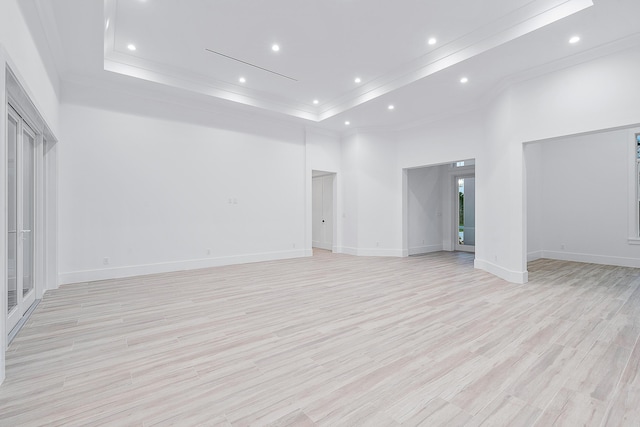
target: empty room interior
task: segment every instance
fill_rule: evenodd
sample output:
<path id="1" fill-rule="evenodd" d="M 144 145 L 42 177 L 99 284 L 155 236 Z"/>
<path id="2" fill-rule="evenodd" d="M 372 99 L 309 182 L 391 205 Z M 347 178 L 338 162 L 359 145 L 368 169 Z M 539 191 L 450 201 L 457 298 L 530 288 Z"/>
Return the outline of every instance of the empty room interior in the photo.
<path id="1" fill-rule="evenodd" d="M 322 1 L 3 0 L 0 5 L 0 175 L 0 237 L 0 348 L 0 426 L 78 425 L 347 426 L 639 426 L 640 414 L 640 0 Z"/>

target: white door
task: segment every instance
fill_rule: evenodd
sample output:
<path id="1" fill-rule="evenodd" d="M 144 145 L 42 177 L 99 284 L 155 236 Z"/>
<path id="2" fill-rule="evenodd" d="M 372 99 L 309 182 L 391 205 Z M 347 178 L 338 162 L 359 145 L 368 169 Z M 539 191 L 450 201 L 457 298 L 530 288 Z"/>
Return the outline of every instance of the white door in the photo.
<path id="1" fill-rule="evenodd" d="M 312 247 L 320 247 L 324 235 L 323 228 L 324 230 L 323 215 L 323 182 L 322 177 L 314 177 L 312 180 Z"/>
<path id="2" fill-rule="evenodd" d="M 456 176 L 454 188 L 456 193 L 455 197 L 456 201 L 456 209 L 454 213 L 455 218 L 454 223 L 454 229 L 455 246 L 456 250 L 474 252 L 475 250 L 475 176 Z"/>
<path id="3" fill-rule="evenodd" d="M 8 222 L 7 282 L 8 286 L 7 303 L 7 333 L 9 333 L 35 301 L 34 255 L 35 241 L 35 228 L 36 142 L 36 135 L 31 129 L 13 109 L 9 107 L 8 111 L 7 144 L 7 176 L 8 194 L 7 198 Z"/>
<path id="4" fill-rule="evenodd" d="M 334 174 L 313 177 L 312 182 L 312 246 L 318 248 L 332 250 L 333 242 L 333 192 Z"/>

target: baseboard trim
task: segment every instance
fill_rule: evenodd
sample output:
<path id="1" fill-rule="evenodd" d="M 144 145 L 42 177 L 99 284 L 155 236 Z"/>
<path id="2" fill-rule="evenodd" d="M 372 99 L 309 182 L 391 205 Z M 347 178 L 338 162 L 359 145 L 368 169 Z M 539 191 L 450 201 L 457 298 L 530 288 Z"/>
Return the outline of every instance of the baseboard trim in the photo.
<path id="1" fill-rule="evenodd" d="M 414 255 L 424 254 L 428 253 L 442 251 L 443 249 L 443 245 L 439 245 L 435 244 L 437 245 L 428 245 L 416 247 L 409 248 L 408 250 L 408 254 L 409 256 Z"/>
<path id="2" fill-rule="evenodd" d="M 624 267 L 640 268 L 640 259 L 636 258 L 616 257 L 612 256 L 576 253 L 553 251 L 542 251 L 542 258 L 567 261 L 607 265 L 621 266 Z"/>
<path id="3" fill-rule="evenodd" d="M 336 247 L 336 252 L 351 255 L 356 256 L 358 255 L 358 251 L 357 248 L 350 247 L 346 247 L 342 246 L 344 247 Z"/>
<path id="4" fill-rule="evenodd" d="M 313 242 L 312 245 L 313 248 L 315 248 L 327 250 L 332 250 L 332 248 L 333 248 L 331 244 L 325 244 L 318 242 Z"/>
<path id="5" fill-rule="evenodd" d="M 370 256 L 393 257 L 403 257 L 403 250 L 399 249 L 370 248 L 339 247 L 337 252 L 357 256 Z"/>
<path id="6" fill-rule="evenodd" d="M 528 271 L 516 271 L 510 270 L 484 260 L 478 259 L 476 258 L 474 261 L 474 267 L 485 271 L 490 273 L 509 282 L 519 284 L 523 284 L 528 282 Z"/>
<path id="7" fill-rule="evenodd" d="M 286 259 L 303 257 L 311 255 L 310 251 L 300 249 L 298 250 L 260 253 L 223 257 L 188 260 L 182 261 L 111 268 L 61 273 L 59 276 L 59 284 L 66 284 L 123 278 L 145 275 L 206 268 L 230 265 Z"/>
<path id="8" fill-rule="evenodd" d="M 402 257 L 402 250 L 391 249 L 375 248 L 360 248 L 357 252 L 357 256 L 370 256 L 391 257 Z"/>
<path id="9" fill-rule="evenodd" d="M 527 255 L 527 260 L 530 261 L 534 261 L 539 259 L 544 258 L 544 252 L 541 250 L 537 251 L 529 252 Z"/>

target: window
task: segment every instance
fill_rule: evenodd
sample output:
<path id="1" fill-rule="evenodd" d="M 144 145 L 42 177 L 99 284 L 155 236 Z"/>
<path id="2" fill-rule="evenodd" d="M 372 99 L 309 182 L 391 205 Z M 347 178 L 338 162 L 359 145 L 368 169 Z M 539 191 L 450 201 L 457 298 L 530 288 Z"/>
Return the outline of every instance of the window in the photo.
<path id="1" fill-rule="evenodd" d="M 452 164 L 452 167 L 456 168 L 460 167 L 471 166 L 475 165 L 475 160 L 473 159 L 470 160 L 458 161 Z"/>

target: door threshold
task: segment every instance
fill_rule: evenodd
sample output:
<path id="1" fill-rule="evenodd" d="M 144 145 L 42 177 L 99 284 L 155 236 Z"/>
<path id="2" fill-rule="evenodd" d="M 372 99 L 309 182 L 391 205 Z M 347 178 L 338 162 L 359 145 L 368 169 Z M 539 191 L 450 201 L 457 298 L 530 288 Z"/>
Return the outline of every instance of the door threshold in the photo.
<path id="1" fill-rule="evenodd" d="M 15 337 L 27 321 L 41 300 L 37 298 L 32 305 L 31 305 L 27 311 L 18 322 L 14 328 L 12 329 L 8 335 L 7 347 L 9 346 Z"/>

